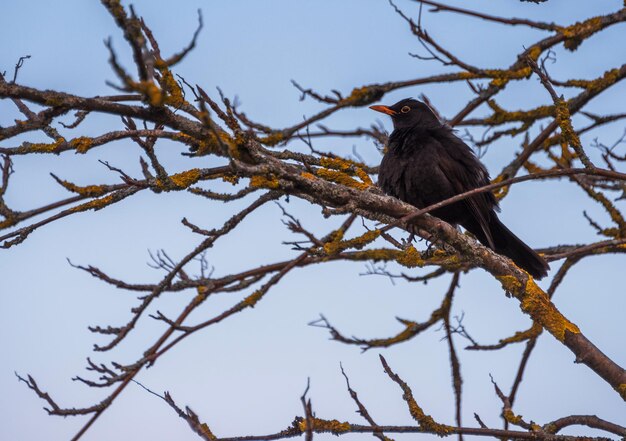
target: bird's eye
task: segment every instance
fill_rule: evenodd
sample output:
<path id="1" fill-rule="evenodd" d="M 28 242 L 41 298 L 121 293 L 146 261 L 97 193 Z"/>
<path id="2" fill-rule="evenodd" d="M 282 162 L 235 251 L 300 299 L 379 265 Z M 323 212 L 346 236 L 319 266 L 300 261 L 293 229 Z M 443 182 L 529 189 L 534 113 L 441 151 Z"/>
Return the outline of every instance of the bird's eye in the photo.
<path id="1" fill-rule="evenodd" d="M 407 113 L 412 109 L 408 106 L 403 106 L 400 111 L 402 112 L 400 113 Z"/>

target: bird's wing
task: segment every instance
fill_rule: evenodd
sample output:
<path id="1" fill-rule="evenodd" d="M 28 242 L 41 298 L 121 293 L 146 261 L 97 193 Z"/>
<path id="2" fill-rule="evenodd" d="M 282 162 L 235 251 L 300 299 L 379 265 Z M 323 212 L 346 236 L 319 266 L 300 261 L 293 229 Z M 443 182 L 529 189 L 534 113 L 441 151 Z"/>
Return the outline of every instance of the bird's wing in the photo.
<path id="1" fill-rule="evenodd" d="M 442 174 L 446 176 L 456 195 L 463 193 L 490 183 L 488 172 L 465 143 L 451 133 L 445 140 L 439 140 L 443 154 L 442 159 L 438 164 Z M 495 249 L 494 241 L 489 226 L 489 220 L 493 210 L 497 208 L 497 202 L 492 192 L 484 192 L 465 199 L 463 203 L 480 227 L 484 234 L 491 248 Z"/>

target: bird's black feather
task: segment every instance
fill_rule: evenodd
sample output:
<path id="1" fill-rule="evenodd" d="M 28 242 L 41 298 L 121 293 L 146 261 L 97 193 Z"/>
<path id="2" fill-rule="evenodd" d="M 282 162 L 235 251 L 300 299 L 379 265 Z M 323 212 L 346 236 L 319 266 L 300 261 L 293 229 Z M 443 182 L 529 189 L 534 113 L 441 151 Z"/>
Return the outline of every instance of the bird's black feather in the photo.
<path id="1" fill-rule="evenodd" d="M 390 136 L 386 152 L 380 166 L 378 183 L 384 192 L 419 208 L 423 208 L 462 193 L 490 183 L 488 172 L 469 147 L 446 126 L 442 124 L 426 104 L 412 99 L 406 99 L 390 107 L 374 106 L 376 111 L 382 107 L 384 112 L 392 115 L 395 130 Z M 463 200 L 433 211 L 432 214 L 454 225 L 460 225 L 475 235 L 480 242 L 497 252 L 510 258 L 519 266 L 538 279 L 545 276 L 549 267 L 545 260 L 518 238 L 499 221 L 496 211 L 499 211 L 497 200 L 491 192 L 483 192 Z"/>

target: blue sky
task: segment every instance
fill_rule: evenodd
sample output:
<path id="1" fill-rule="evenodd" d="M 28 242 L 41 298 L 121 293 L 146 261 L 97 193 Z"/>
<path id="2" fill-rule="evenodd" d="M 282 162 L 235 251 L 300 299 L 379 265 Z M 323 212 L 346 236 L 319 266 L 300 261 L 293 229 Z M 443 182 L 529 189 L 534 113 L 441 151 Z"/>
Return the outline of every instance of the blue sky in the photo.
<path id="1" fill-rule="evenodd" d="M 338 367 L 341 361 L 358 393 L 379 423 L 410 423 L 399 389 L 382 373 L 378 353 L 410 384 L 423 408 L 441 422 L 453 423 L 453 407 L 447 351 L 441 332 L 429 331 L 408 343 L 383 351 L 361 351 L 329 341 L 326 332 L 306 325 L 322 313 L 347 335 L 384 338 L 400 330 L 395 316 L 422 321 L 437 307 L 447 287 L 448 278 L 425 285 L 393 284 L 383 277 L 361 276 L 364 265 L 343 263 L 302 269 L 289 275 L 257 307 L 188 339 L 137 379 L 155 391 L 169 390 L 180 405 L 190 405 L 219 436 L 268 433 L 285 428 L 301 410 L 299 398 L 310 376 L 312 401 L 318 416 L 359 422 Z M 20 246 L 0 252 L 0 346 L 4 352 L 0 364 L 0 439 L 31 440 L 44 434 L 50 439 L 69 439 L 85 419 L 47 417 L 38 398 L 15 379 L 14 372 L 29 373 L 64 406 L 92 405 L 104 396 L 69 379 L 82 373 L 93 343 L 105 341 L 87 331 L 89 325 L 123 324 L 136 301 L 132 294 L 111 288 L 70 267 L 65 258 L 79 264 L 92 264 L 119 278 L 137 282 L 155 282 L 163 275 L 147 266 L 148 250 L 165 249 L 174 258 L 183 256 L 200 241 L 179 223 L 183 216 L 209 229 L 220 225 L 233 211 L 231 206 L 217 205 L 188 194 L 142 194 L 100 212 L 80 214 L 42 228 Z M 386 1 L 190 1 L 173 2 L 134 1 L 136 10 L 152 28 L 165 55 L 185 46 L 196 27 L 197 9 L 203 10 L 205 26 L 196 49 L 176 72 L 213 94 L 217 85 L 230 97 L 237 95 L 249 117 L 277 127 L 290 126 L 321 107 L 312 101 L 300 102 L 290 79 L 323 92 L 335 89 L 348 93 L 355 85 L 415 78 L 442 71 L 439 65 L 407 56 L 422 48 Z M 132 68 L 123 37 L 98 1 L 52 1 L 5 2 L 0 20 L 0 70 L 11 72 L 19 56 L 30 55 L 17 81 L 37 88 L 62 90 L 81 95 L 111 94 L 104 80 L 114 80 L 103 40 L 109 36 L 125 65 Z M 540 423 L 570 414 L 593 414 L 626 425 L 622 402 L 606 384 L 584 366 L 573 364 L 573 355 L 550 336 L 540 338 L 515 410 Z M 624 265 L 620 255 L 586 258 L 565 281 L 555 297 L 556 306 L 583 329 L 590 339 L 623 367 L 626 363 L 621 323 L 626 305 L 618 276 Z M 514 231 L 535 247 L 598 240 L 582 216 L 583 208 L 607 224 L 607 216 L 573 185 L 565 181 L 546 185 L 527 183 L 515 187 L 502 205 L 502 219 Z M 7 201 L 12 208 L 27 209 L 68 195 L 49 177 L 49 171 L 80 185 L 118 182 L 97 160 L 106 160 L 137 176 L 140 172 L 138 147 L 124 140 L 82 155 L 18 157 Z M 514 55 L 543 35 L 537 31 L 488 25 L 476 19 L 441 13 L 424 15 L 423 22 L 431 34 L 470 63 L 492 68 L 511 65 Z M 197 438 L 162 401 L 132 385 L 83 439 L 191 440 Z M 280 221 L 280 208 L 270 204 L 258 212 L 234 235 L 217 244 L 207 256 L 219 275 L 294 255 L 281 241 L 293 239 Z M 465 313 L 464 323 L 479 341 L 492 342 L 530 325 L 514 300 L 505 298 L 497 282 L 478 270 L 462 276 L 455 311 Z M 508 390 L 523 346 L 492 353 L 462 351 L 465 423 L 472 426 L 474 411 L 489 425 L 499 426 L 500 405 L 490 386 L 489 373 Z M 557 78 L 592 78 L 623 62 L 625 29 L 622 23 L 588 40 L 574 54 L 558 49 L 550 72 Z M 472 2 L 476 9 L 498 15 L 526 17 L 565 24 L 618 9 L 622 2 L 551 0 L 542 6 L 508 0 Z M 472 95 L 466 85 L 456 84 L 405 89 L 385 96 L 385 104 L 425 92 L 444 116 L 454 115 Z M 131 362 L 155 337 L 162 327 L 146 318 L 128 341 L 110 354 L 94 354 L 97 361 Z M 546 102 L 550 98 L 534 78 L 509 89 L 497 102 L 509 110 Z M 369 163 L 376 164 L 381 157 L 370 140 L 316 140 L 316 148 L 348 156 L 354 147 Z M 164 141 L 157 149 L 170 171 L 216 165 L 216 159 L 181 157 L 181 147 Z M 391 123 L 368 109 L 349 109 L 326 122 L 332 128 L 366 127 L 380 119 L 389 131 Z M 293 199 L 286 207 L 314 231 L 328 232 L 334 223 L 323 222 L 319 208 Z M 491 147 L 483 159 L 493 176 L 506 164 L 522 140 L 506 140 Z M 624 83 L 589 104 L 590 111 L 623 112 Z M 100 134 L 119 123 L 113 117 L 89 118 L 74 136 Z M 224 294 L 207 303 L 194 319 L 212 316 L 240 300 Z M 615 124 L 582 139 L 587 147 L 595 137 L 608 144 L 621 136 L 625 125 Z M 175 313 L 194 293 L 165 295 L 158 309 Z M 0 124 L 8 125 L 17 115 L 11 103 L 1 101 Z M 398 0 L 396 4 L 415 18 L 418 3 Z M 32 136 L 0 142 L 3 147 L 44 138 Z"/>

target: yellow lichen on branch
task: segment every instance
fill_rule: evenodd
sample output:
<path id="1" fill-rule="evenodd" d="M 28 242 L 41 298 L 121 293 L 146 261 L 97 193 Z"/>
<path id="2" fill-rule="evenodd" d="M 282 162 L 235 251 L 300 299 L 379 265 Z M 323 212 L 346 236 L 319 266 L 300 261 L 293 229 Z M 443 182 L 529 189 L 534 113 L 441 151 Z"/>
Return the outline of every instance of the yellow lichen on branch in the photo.
<path id="1" fill-rule="evenodd" d="M 496 101 L 492 99 L 487 101 L 487 103 L 494 113 L 484 120 L 485 124 L 490 125 L 497 125 L 509 122 L 521 121 L 524 122 L 531 121 L 552 116 L 554 113 L 554 105 L 543 105 L 527 111 L 506 111 L 495 102 Z"/>
<path id="2" fill-rule="evenodd" d="M 274 146 L 285 140 L 285 135 L 281 132 L 277 131 L 275 132 L 270 134 L 266 136 L 259 139 L 259 143 L 260 142 L 265 145 L 270 146 Z"/>
<path id="3" fill-rule="evenodd" d="M 346 171 L 350 170 L 357 165 L 356 163 L 347 159 L 326 157 L 320 157 L 320 165 L 326 168 L 342 171 Z"/>
<path id="4" fill-rule="evenodd" d="M 107 185 L 97 185 L 79 186 L 66 180 L 62 180 L 53 175 L 57 182 L 69 191 L 73 192 L 82 196 L 93 197 L 98 197 L 103 195 L 110 191 Z"/>
<path id="5" fill-rule="evenodd" d="M 92 200 L 83 204 L 77 206 L 70 209 L 71 212 L 81 212 L 93 209 L 95 211 L 99 210 L 115 202 L 116 201 L 112 194 L 107 196 L 97 199 Z"/>
<path id="6" fill-rule="evenodd" d="M 494 79 L 490 83 L 491 86 L 501 87 L 506 85 L 510 80 L 529 78 L 532 74 L 532 68 L 525 66 L 518 69 L 511 70 L 497 69 L 488 69 L 483 72 L 489 77 Z M 529 48 L 526 52 L 526 56 L 534 61 L 537 61 L 542 52 L 542 48 L 536 45 Z"/>
<path id="7" fill-rule="evenodd" d="M 313 416 L 309 419 L 311 424 L 310 429 L 307 425 L 307 419 L 300 417 L 297 423 L 299 429 L 303 434 L 309 430 L 315 431 L 316 433 L 325 432 L 329 432 L 338 435 L 350 431 L 352 427 L 349 422 L 341 422 L 335 419 L 331 420 L 325 420 Z"/>
<path id="8" fill-rule="evenodd" d="M 501 187 L 492 191 L 497 200 L 500 200 L 504 198 L 508 193 L 510 187 L 511 186 L 508 185 Z M 493 184 L 499 183 L 505 180 L 505 176 L 503 175 L 499 175 L 490 182 Z"/>
<path id="9" fill-rule="evenodd" d="M 238 158 L 238 153 L 235 148 L 235 143 L 232 137 L 226 131 L 219 131 L 217 137 L 214 133 L 210 133 L 207 138 L 200 140 L 196 140 L 190 141 L 196 148 L 194 152 L 196 156 L 201 156 L 209 154 L 218 154 L 223 153 L 224 147 L 235 157 Z"/>
<path id="10" fill-rule="evenodd" d="M 543 329 L 542 326 L 535 322 L 534 321 L 532 325 L 528 330 L 516 332 L 513 336 L 499 340 L 499 343 L 502 344 L 516 343 L 528 340 L 537 336 L 540 335 Z"/>
<path id="11" fill-rule="evenodd" d="M 497 276 L 497 278 L 500 282 L 505 290 L 513 295 L 515 292 L 519 292 L 522 287 L 521 282 L 513 276 L 505 275 L 503 276 Z"/>
<path id="12" fill-rule="evenodd" d="M 160 69 L 162 75 L 160 81 L 162 88 L 165 93 L 165 97 L 164 101 L 166 105 L 167 104 L 177 108 L 182 106 L 185 102 L 182 89 L 178 83 L 174 78 L 170 70 L 165 67 Z"/>
<path id="13" fill-rule="evenodd" d="M 571 51 L 575 51 L 582 42 L 582 41 L 603 28 L 603 23 L 602 17 L 592 17 L 582 22 L 578 22 L 565 28 L 560 29 L 561 34 L 567 39 L 564 42 L 564 47 Z"/>
<path id="14" fill-rule="evenodd" d="M 341 158 L 336 158 L 322 157 L 320 160 L 320 165 L 325 168 L 316 169 L 317 176 L 327 180 L 361 190 L 365 190 L 374 184 L 368 174 L 361 168 L 359 164 L 349 160 Z M 351 176 L 357 176 L 361 182 L 358 181 Z"/>
<path id="15" fill-rule="evenodd" d="M 352 90 L 350 95 L 340 101 L 340 104 L 350 106 L 364 106 L 372 103 L 381 99 L 384 94 L 384 90 L 380 87 L 376 85 L 369 85 L 371 86 L 366 86 L 355 88 Z"/>
<path id="16" fill-rule="evenodd" d="M 242 300 L 241 303 L 244 307 L 245 306 L 253 308 L 263 296 L 265 293 L 265 291 L 260 289 L 255 291 L 251 294 Z"/>
<path id="17" fill-rule="evenodd" d="M 328 255 L 335 255 L 347 249 L 361 249 L 378 238 L 380 234 L 380 230 L 371 230 L 358 237 L 348 240 L 343 241 L 343 233 L 339 231 L 334 235 L 333 239 L 325 244 L 323 248 L 325 253 Z"/>
<path id="18" fill-rule="evenodd" d="M 77 153 L 83 154 L 87 152 L 91 148 L 93 144 L 93 139 L 88 137 L 83 136 L 73 139 L 69 142 L 70 146 L 74 148 Z"/>
<path id="19" fill-rule="evenodd" d="M 199 427 L 200 427 L 200 431 L 202 432 L 202 435 L 210 440 L 218 440 L 218 437 L 212 433 L 212 432 L 206 423 L 201 423 Z"/>
<path id="20" fill-rule="evenodd" d="M 140 93 L 145 97 L 147 102 L 152 106 L 158 107 L 163 105 L 165 101 L 166 96 L 163 92 L 154 82 L 150 81 L 141 81 L 137 82 L 131 82 L 130 87 L 131 85 L 132 89 Z"/>
<path id="21" fill-rule="evenodd" d="M 565 84 L 569 86 L 580 87 L 585 89 L 591 92 L 594 92 L 605 89 L 613 84 L 619 80 L 620 76 L 620 69 L 616 68 L 606 71 L 601 77 L 591 80 L 568 80 Z"/>
<path id="22" fill-rule="evenodd" d="M 523 165 L 523 168 L 527 170 L 530 174 L 534 174 L 544 172 L 548 170 L 541 167 L 540 167 L 531 161 L 530 160 L 526 160 Z"/>
<path id="23" fill-rule="evenodd" d="M 196 183 L 201 177 L 201 170 L 196 168 L 187 171 L 175 174 L 170 176 L 169 178 L 174 185 L 179 189 L 184 189 Z"/>
<path id="24" fill-rule="evenodd" d="M 399 264 L 409 268 L 418 267 L 424 267 L 425 261 L 413 245 L 407 247 L 396 260 Z"/>
<path id="25" fill-rule="evenodd" d="M 373 184 L 373 182 L 368 174 L 363 169 L 356 167 L 355 172 L 356 176 L 366 185 L 370 188 Z"/>
<path id="26" fill-rule="evenodd" d="M 250 186 L 257 188 L 263 188 L 276 189 L 280 188 L 280 183 L 278 179 L 273 175 L 267 176 L 255 175 L 250 178 Z"/>
<path id="27" fill-rule="evenodd" d="M 198 305 L 202 303 L 208 297 L 209 293 L 209 289 L 205 286 L 199 286 L 197 289 L 197 293 L 193 300 L 194 304 Z"/>
<path id="28" fill-rule="evenodd" d="M 239 182 L 239 176 L 238 176 L 234 174 L 226 174 L 222 176 L 221 177 L 223 181 L 231 184 L 232 185 L 237 185 Z"/>
<path id="29" fill-rule="evenodd" d="M 7 217 L 6 219 L 0 222 L 0 230 L 8 228 L 16 224 L 17 223 L 17 219 L 13 217 Z"/>
<path id="30" fill-rule="evenodd" d="M 431 432 L 443 437 L 453 432 L 454 428 L 444 424 L 437 423 L 430 415 L 426 414 L 423 410 L 417 403 L 408 385 L 396 375 L 394 379 L 400 386 L 404 392 L 402 397 L 408 405 L 409 411 L 413 419 L 419 423 L 420 427 L 426 431 Z"/>
<path id="31" fill-rule="evenodd" d="M 581 148 L 582 146 L 578 135 L 573 128 L 571 121 L 571 117 L 567 103 L 564 99 L 559 99 L 556 104 L 555 115 L 560 128 L 562 136 L 574 149 Z"/>
<path id="32" fill-rule="evenodd" d="M 360 190 L 366 190 L 370 185 L 358 181 L 354 179 L 344 172 L 322 168 L 316 171 L 317 176 L 326 180 Z"/>
<path id="33" fill-rule="evenodd" d="M 457 270 L 460 266 L 460 260 L 458 255 L 453 255 L 435 252 L 434 254 L 426 259 L 421 256 L 418 251 L 413 249 L 405 250 L 401 250 L 385 248 L 376 248 L 351 252 L 342 256 L 344 259 L 352 261 L 359 261 L 390 262 L 394 261 L 411 268 L 416 267 L 422 267 L 429 264 L 440 266 L 449 270 Z"/>
<path id="34" fill-rule="evenodd" d="M 311 173 L 307 172 L 301 172 L 300 175 L 302 177 L 309 180 L 315 180 L 316 178 L 316 176 Z"/>
<path id="35" fill-rule="evenodd" d="M 504 289 L 519 300 L 521 309 L 532 318 L 534 322 L 540 325 L 562 342 L 565 340 L 566 332 L 577 334 L 580 333 L 579 328 L 560 313 L 556 307 L 550 300 L 546 293 L 540 288 L 530 276 L 524 286 L 515 276 L 499 276 L 497 277 Z"/>
<path id="36" fill-rule="evenodd" d="M 412 321 L 404 320 L 400 320 L 405 327 L 406 328 L 394 336 L 387 338 L 380 338 L 368 340 L 363 342 L 367 348 L 382 347 L 387 347 L 403 342 L 407 341 L 416 335 L 416 330 L 420 327 L 419 323 Z"/>
<path id="37" fill-rule="evenodd" d="M 401 265 L 409 268 L 420 267 L 424 266 L 427 262 L 413 246 L 409 246 L 406 250 L 401 250 L 385 248 L 377 249 L 371 249 L 354 252 L 351 256 L 351 260 L 364 260 L 383 261 L 387 262 L 391 261 L 395 261 Z"/>
<path id="38" fill-rule="evenodd" d="M 36 153 L 56 153 L 56 150 L 62 145 L 66 143 L 66 139 L 62 137 L 58 137 L 53 143 L 24 143 L 30 151 Z"/>
<path id="39" fill-rule="evenodd" d="M 523 417 L 521 415 L 517 415 L 510 409 L 505 409 L 502 413 L 503 418 L 509 423 L 515 425 L 519 425 L 524 423 Z"/>

